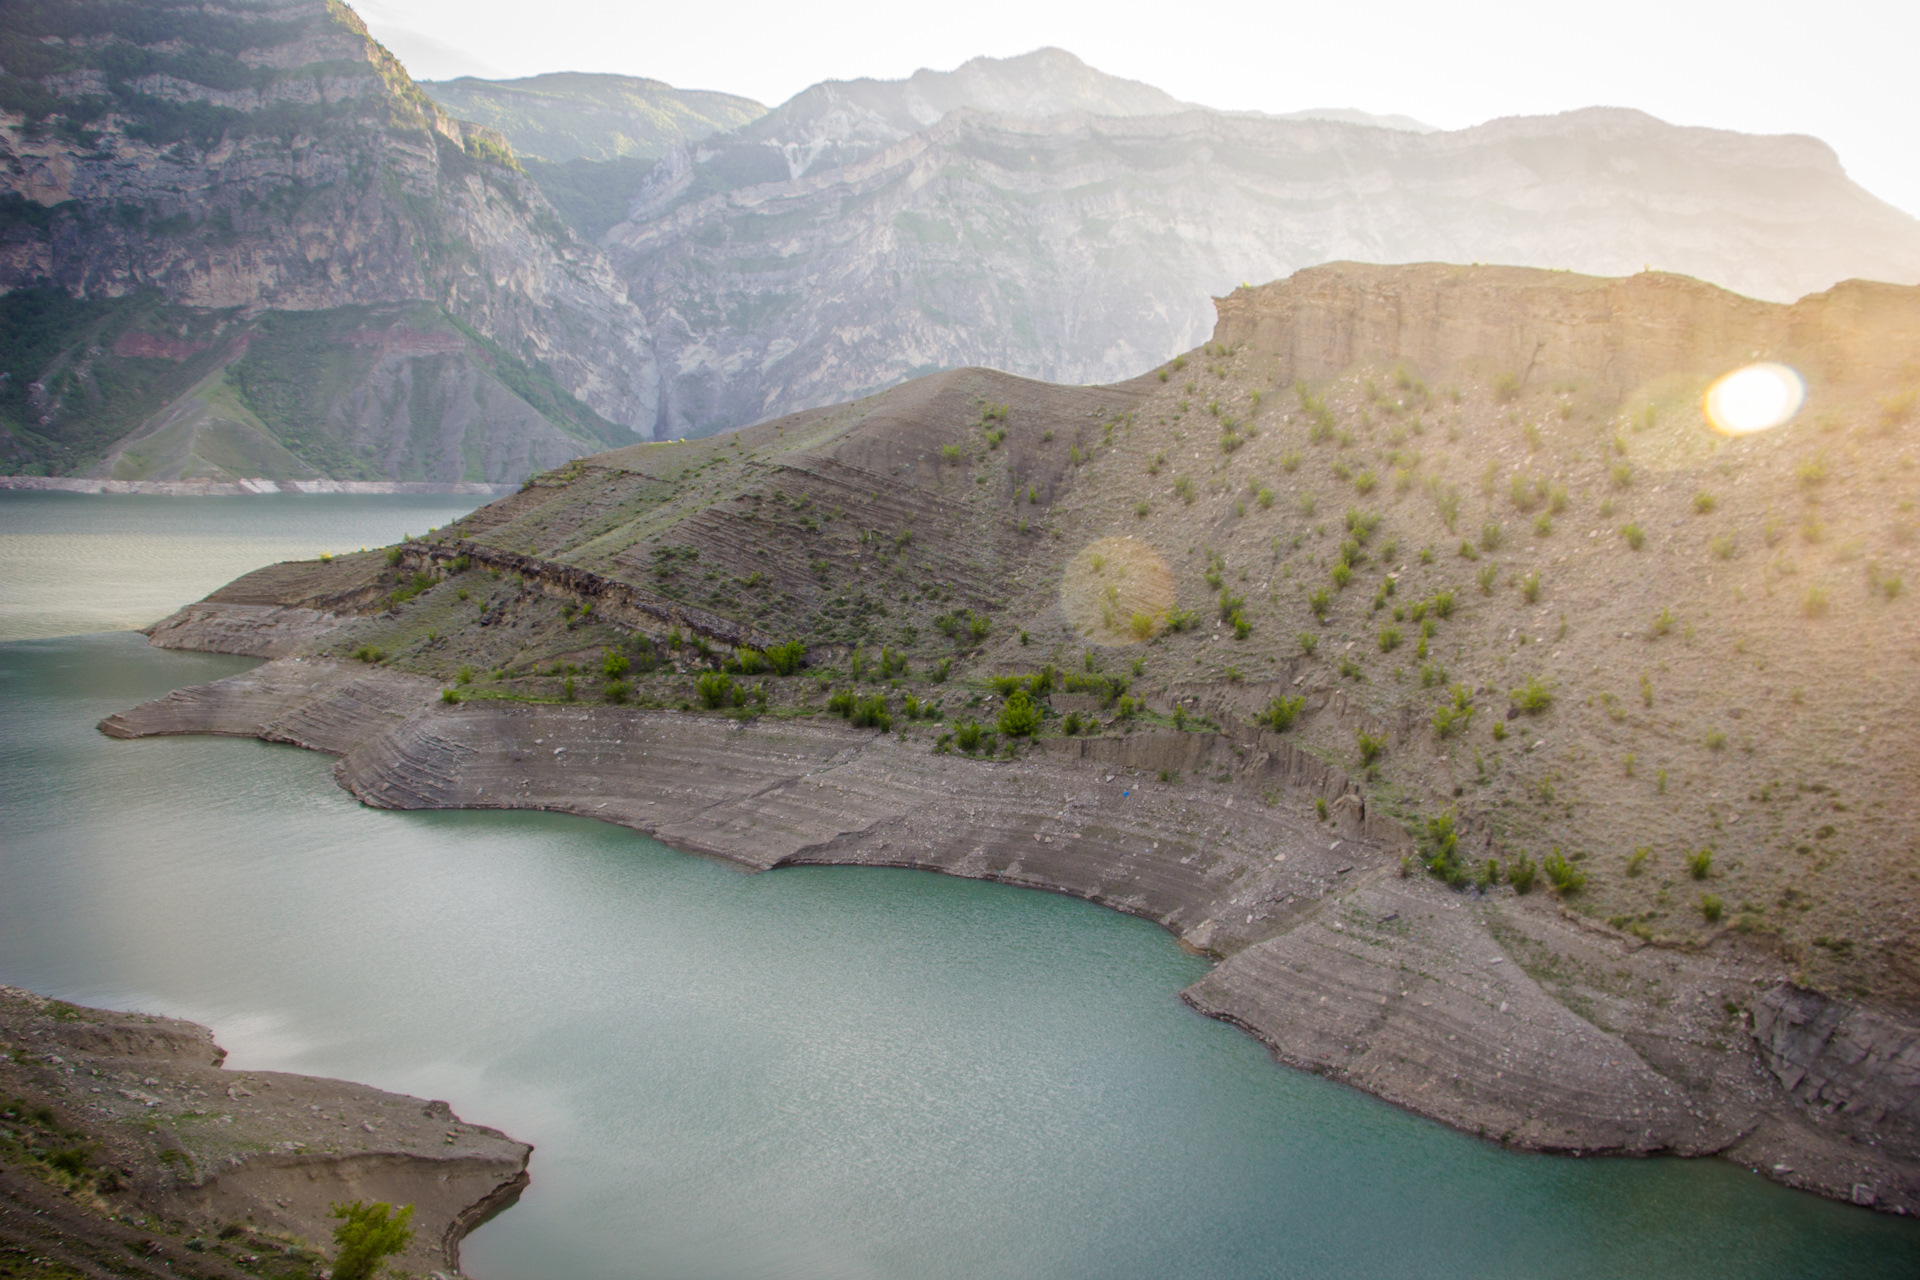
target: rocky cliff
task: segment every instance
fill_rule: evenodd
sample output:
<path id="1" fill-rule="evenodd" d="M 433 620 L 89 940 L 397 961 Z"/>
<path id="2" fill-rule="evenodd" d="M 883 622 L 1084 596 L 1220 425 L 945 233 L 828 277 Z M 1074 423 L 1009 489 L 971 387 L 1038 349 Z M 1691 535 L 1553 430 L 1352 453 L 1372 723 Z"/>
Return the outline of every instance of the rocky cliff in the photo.
<path id="1" fill-rule="evenodd" d="M 656 385 L 645 324 L 600 253 L 571 234 L 496 133 L 456 121 L 421 93 L 343 4 L 290 0 L 218 12 L 162 0 L 127 5 L 64 0 L 9 8 L 0 19 L 0 202 L 0 289 L 14 295 L 52 292 L 83 307 L 40 306 L 42 352 L 8 351 L 7 451 L 45 468 L 72 469 L 100 458 L 102 443 L 145 422 L 148 432 L 178 430 L 181 413 L 159 422 L 177 392 L 179 379 L 113 367 L 113 358 L 174 359 L 209 351 L 194 372 L 204 374 L 234 350 L 233 324 L 268 313 L 338 313 L 347 308 L 425 303 L 477 340 L 464 355 L 464 373 L 425 368 L 366 383 L 359 395 L 394 400 L 423 380 L 452 397 L 419 431 L 460 437 L 461 418 L 483 422 L 500 435 L 524 433 L 530 412 L 549 426 L 516 449 L 539 466 L 557 431 L 573 455 L 656 419 Z M 498 395 L 492 346 L 573 401 L 555 416 L 504 378 Z M 306 467 L 337 472 L 326 451 L 290 440 L 268 420 L 264 432 Z M 150 315 L 129 330 L 113 318 L 141 299 Z M 228 437 L 262 427 L 237 413 L 225 415 Z M 274 455 L 263 475 L 298 474 L 297 464 Z M 165 385 L 144 396 L 113 393 L 139 381 Z M 116 333 L 95 334 L 102 324 L 134 334 L 135 352 Z M 383 445 L 406 439 L 390 422 Z"/>
<path id="2" fill-rule="evenodd" d="M 168 1018 L 79 1007 L 9 987 L 0 990 L 0 1246 L 21 1275 L 242 1277 L 318 1273 L 332 1250 L 332 1204 L 358 1201 L 413 1205 L 413 1244 L 394 1261 L 417 1273 L 458 1274 L 459 1243 L 474 1228 L 513 1203 L 527 1184 L 530 1146 L 458 1118 L 443 1101 L 430 1102 L 354 1084 L 276 1072 L 223 1070 L 224 1052 L 203 1026 Z"/>
<path id="3" fill-rule="evenodd" d="M 1031 69 L 981 60 L 965 80 L 819 86 L 746 127 L 670 153 L 635 196 L 630 218 L 602 237 L 651 327 L 664 380 L 657 436 L 698 434 L 867 392 L 933 369 L 978 363 L 1060 382 L 1103 382 L 1130 376 L 1207 337 L 1213 318 L 1207 295 L 1330 260 L 1500 262 L 1618 276 L 1652 267 L 1694 276 L 1759 299 L 1789 300 L 1853 276 L 1908 284 L 1920 279 L 1920 224 L 1850 183 L 1830 150 L 1815 140 L 1674 127 L 1631 110 L 1592 110 L 1428 134 L 1333 121 L 1229 115 L 1113 87 L 1076 62 L 1048 74 L 1083 91 L 1044 99 L 1021 91 Z"/>
<path id="4" fill-rule="evenodd" d="M 1920 996 L 1915 825 L 1902 800 L 1920 786 L 1911 594 L 1920 462 L 1920 289 L 1850 283 L 1789 306 L 1751 301 L 1679 276 L 1608 279 L 1508 268 L 1332 266 L 1222 298 L 1215 340 L 1144 377 L 1113 386 L 1065 388 L 971 368 L 706 441 L 635 446 L 575 461 L 420 543 L 254 573 L 151 630 L 154 643 L 274 656 L 267 666 L 110 717 L 108 734 L 241 733 L 339 754 L 336 778 L 369 805 L 553 809 L 599 817 L 756 868 L 808 861 L 907 865 L 1066 891 L 1153 919 L 1220 963 L 1186 998 L 1263 1039 L 1279 1057 L 1491 1138 L 1545 1150 L 1724 1153 L 1789 1183 L 1906 1212 L 1920 1207 L 1909 1094 Z M 1808 384 L 1805 410 L 1781 429 L 1727 439 L 1700 416 L 1707 383 L 1754 358 L 1794 361 Z"/>

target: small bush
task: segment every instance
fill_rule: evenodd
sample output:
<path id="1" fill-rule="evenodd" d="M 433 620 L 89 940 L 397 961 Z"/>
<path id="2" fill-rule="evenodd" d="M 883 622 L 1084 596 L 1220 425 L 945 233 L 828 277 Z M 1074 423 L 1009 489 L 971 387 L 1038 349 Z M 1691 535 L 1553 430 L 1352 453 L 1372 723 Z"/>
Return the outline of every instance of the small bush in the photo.
<path id="1" fill-rule="evenodd" d="M 1711 492 L 1704 490 L 1699 490 L 1693 495 L 1692 504 L 1696 514 L 1703 515 L 1709 514 L 1716 508 L 1717 500 Z"/>
<path id="2" fill-rule="evenodd" d="M 1674 622 L 1670 609 L 1663 607 L 1655 617 L 1651 626 L 1651 634 L 1656 637 L 1663 637 L 1670 633 Z"/>
<path id="3" fill-rule="evenodd" d="M 627 701 L 630 691 L 626 682 L 616 680 L 606 684 L 603 689 L 603 697 L 606 702 L 614 704 L 621 704 Z"/>
<path id="4" fill-rule="evenodd" d="M 1403 636 L 1399 627 L 1389 626 L 1381 629 L 1378 635 L 1378 646 L 1383 653 L 1390 652 L 1401 644 Z"/>
<path id="5" fill-rule="evenodd" d="M 1530 677 L 1525 686 L 1511 690 L 1512 704 L 1525 714 L 1534 715 L 1542 713 L 1552 707 L 1553 695 L 1549 687 L 1542 683 L 1538 677 Z"/>
<path id="6" fill-rule="evenodd" d="M 1524 601 L 1529 604 L 1537 603 L 1541 593 L 1541 582 L 1537 572 L 1530 572 L 1520 583 L 1521 594 Z"/>
<path id="7" fill-rule="evenodd" d="M 731 677 L 722 673 L 707 673 L 699 678 L 696 686 L 703 705 L 709 709 L 716 709 L 729 705 L 733 700 L 735 683 Z"/>
<path id="8" fill-rule="evenodd" d="M 1489 520 L 1484 523 L 1480 536 L 1479 543 L 1481 549 L 1488 552 L 1496 551 L 1502 543 L 1504 534 L 1504 526 L 1497 521 Z"/>
<path id="9" fill-rule="evenodd" d="M 1709 846 L 1689 855 L 1687 859 L 1688 874 L 1694 880 L 1703 881 L 1709 878 L 1712 873 L 1713 850 Z"/>
<path id="10" fill-rule="evenodd" d="M 1362 730 L 1356 730 L 1356 741 L 1362 765 L 1370 765 L 1383 754 L 1386 743 L 1385 735 L 1371 735 Z"/>
<path id="11" fill-rule="evenodd" d="M 1620 528 L 1620 534 L 1632 550 L 1638 551 L 1643 548 L 1646 538 L 1645 531 L 1636 523 L 1630 523 Z"/>
<path id="12" fill-rule="evenodd" d="M 1041 719 L 1040 709 L 1024 690 L 1015 690 L 1006 700 L 998 718 L 998 727 L 1001 733 L 1009 737 L 1030 737 L 1039 726 Z"/>
<path id="13" fill-rule="evenodd" d="M 624 654 L 616 650 L 609 648 L 603 651 L 602 667 L 604 675 L 609 679 L 619 679 L 627 674 L 631 665 L 629 658 Z"/>
<path id="14" fill-rule="evenodd" d="M 1330 608 L 1331 602 L 1331 593 L 1323 587 L 1309 593 L 1308 600 L 1310 609 L 1316 618 L 1324 621 Z"/>
<path id="15" fill-rule="evenodd" d="M 1479 589 L 1483 596 L 1490 596 L 1498 575 L 1497 565 L 1489 564 L 1484 566 L 1478 571 L 1476 578 Z"/>
<path id="16" fill-rule="evenodd" d="M 982 728 L 977 722 L 969 720 L 959 723 L 955 730 L 955 741 L 961 750 L 970 754 L 977 751 L 982 744 L 983 732 Z"/>
<path id="17" fill-rule="evenodd" d="M 1626 866 L 1626 875 L 1631 878 L 1636 878 L 1641 875 L 1652 852 L 1651 846 L 1640 846 L 1629 856 Z"/>
<path id="18" fill-rule="evenodd" d="M 1723 915 L 1724 907 L 1722 900 L 1719 896 L 1712 894 L 1703 894 L 1699 901 L 1698 907 L 1706 923 L 1716 923 L 1720 921 Z"/>
<path id="19" fill-rule="evenodd" d="M 1542 860 L 1542 870 L 1557 893 L 1563 896 L 1570 896 L 1579 892 L 1586 882 L 1586 875 L 1560 854 L 1557 846 Z"/>
<path id="20" fill-rule="evenodd" d="M 1726 745 L 1726 739 L 1724 733 L 1716 729 L 1711 731 L 1706 735 L 1705 744 L 1709 750 L 1717 752 L 1723 750 Z"/>
<path id="21" fill-rule="evenodd" d="M 1256 497 L 1258 504 L 1263 510 L 1272 508 L 1275 498 L 1274 491 L 1268 487 L 1262 486 L 1257 490 Z"/>
<path id="22" fill-rule="evenodd" d="M 1257 722 L 1276 731 L 1283 732 L 1291 728 L 1304 708 L 1304 696 L 1277 697 L 1270 700 L 1265 711 L 1254 716 Z"/>
<path id="23" fill-rule="evenodd" d="M 385 553 L 385 563 L 390 567 L 397 567 L 403 559 L 403 551 L 398 546 L 388 548 Z"/>
<path id="24" fill-rule="evenodd" d="M 357 1200 L 349 1204 L 332 1204 L 331 1216 L 342 1220 L 332 1233 L 338 1247 L 330 1280 L 371 1280 L 387 1257 L 404 1252 L 415 1235 L 409 1226 L 414 1208 L 409 1204 L 395 1212 L 389 1204 L 380 1202 L 369 1205 Z"/>
<path id="25" fill-rule="evenodd" d="M 1529 893 L 1535 882 L 1537 871 L 1536 867 L 1528 855 L 1523 852 L 1509 862 L 1506 869 L 1506 878 L 1517 894 L 1524 895 Z"/>
<path id="26" fill-rule="evenodd" d="M 1430 873 L 1457 888 L 1467 884 L 1468 876 L 1458 854 L 1459 835 L 1455 828 L 1454 814 L 1450 810 L 1427 818 L 1415 835 L 1422 863 Z"/>
<path id="27" fill-rule="evenodd" d="M 857 727 L 875 728 L 884 731 L 890 729 L 892 723 L 885 696 L 878 693 L 856 700 L 848 719 Z"/>
<path id="28" fill-rule="evenodd" d="M 1810 619 L 1817 619 L 1826 616 L 1830 608 L 1830 596 L 1828 590 L 1824 587 L 1816 585 L 1809 588 L 1802 600 L 1801 609 L 1804 616 Z"/>
<path id="29" fill-rule="evenodd" d="M 451 687 L 447 687 L 442 689 L 441 700 L 445 703 L 457 705 L 461 700 L 460 696 L 457 690 Z"/>

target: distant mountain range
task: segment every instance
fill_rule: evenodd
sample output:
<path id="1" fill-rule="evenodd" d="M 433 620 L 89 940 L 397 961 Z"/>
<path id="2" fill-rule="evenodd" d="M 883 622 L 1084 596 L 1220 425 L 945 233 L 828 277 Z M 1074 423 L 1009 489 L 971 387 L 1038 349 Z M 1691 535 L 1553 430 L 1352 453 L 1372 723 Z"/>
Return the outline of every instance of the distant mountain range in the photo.
<path id="1" fill-rule="evenodd" d="M 1920 224 L 1852 185 L 1820 142 L 1676 128 L 1631 111 L 1589 111 L 1440 132 L 1410 120 L 1329 109 L 1283 117 L 1206 110 L 1051 49 L 888 81 L 823 82 L 770 111 L 747 99 L 629 77 L 571 74 L 416 85 L 346 8 L 319 0 L 272 0 L 219 12 L 180 0 L 46 0 L 0 12 L 0 470 L 166 479 L 256 476 L 508 481 L 620 440 L 704 434 L 878 389 L 918 372 L 979 363 L 1071 383 L 1122 378 L 1202 339 L 1213 319 L 1208 295 L 1331 259 L 1495 261 L 1617 274 L 1652 264 L 1770 299 L 1791 298 L 1849 276 L 1920 280 Z"/>

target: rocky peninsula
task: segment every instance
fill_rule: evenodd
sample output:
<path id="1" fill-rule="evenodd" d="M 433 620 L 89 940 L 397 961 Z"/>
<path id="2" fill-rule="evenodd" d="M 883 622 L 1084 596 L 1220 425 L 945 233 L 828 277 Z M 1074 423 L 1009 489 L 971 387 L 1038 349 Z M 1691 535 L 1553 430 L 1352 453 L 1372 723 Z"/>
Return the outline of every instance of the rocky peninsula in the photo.
<path id="1" fill-rule="evenodd" d="M 455 1275 L 463 1236 L 514 1202 L 528 1183 L 529 1147 L 495 1130 L 463 1122 L 447 1105 L 344 1082 L 284 1073 L 223 1070 L 224 1053 L 206 1028 L 176 1019 L 87 1008 L 0 986 L 0 1267 L 21 1274 L 241 1277 L 308 1277 L 332 1252 L 330 1206 L 358 1200 L 414 1205 L 414 1243 L 394 1264 L 416 1274 Z"/>
<path id="2" fill-rule="evenodd" d="M 151 629 L 155 644 L 269 657 L 263 667 L 110 716 L 108 735 L 233 733 L 332 753 L 339 783 L 375 807 L 540 809 L 590 815 L 759 870 L 813 862 L 917 867 L 1070 893 L 1151 919 L 1219 963 L 1185 998 L 1263 1040 L 1277 1057 L 1503 1144 L 1572 1153 L 1723 1155 L 1787 1184 L 1898 1213 L 1920 1209 L 1920 956 L 1910 930 L 1916 828 L 1903 803 L 1920 764 L 1909 597 L 1920 290 L 1855 283 L 1782 307 L 1657 273 L 1619 281 L 1513 269 L 1334 265 L 1222 299 L 1215 341 L 1132 383 L 1070 389 L 966 369 L 708 441 L 633 447 L 573 462 L 421 542 L 253 573 Z M 1706 429 L 1697 406 L 1709 381 L 1757 357 L 1788 361 L 1807 378 L 1808 408 L 1783 430 L 1729 440 Z"/>

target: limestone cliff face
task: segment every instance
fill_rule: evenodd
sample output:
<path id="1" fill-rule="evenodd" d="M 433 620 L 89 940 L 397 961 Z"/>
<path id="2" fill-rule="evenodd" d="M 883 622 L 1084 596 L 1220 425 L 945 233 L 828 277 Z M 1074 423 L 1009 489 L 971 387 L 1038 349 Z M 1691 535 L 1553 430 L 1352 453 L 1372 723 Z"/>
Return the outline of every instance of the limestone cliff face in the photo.
<path id="1" fill-rule="evenodd" d="M 1592 110 L 1427 134 L 1335 122 L 1247 117 L 1133 100 L 1044 117 L 980 110 L 1026 110 L 1019 95 L 942 85 L 959 103 L 914 92 L 907 81 L 884 100 L 873 87 L 821 86 L 733 135 L 720 135 L 665 157 L 635 199 L 630 218 L 602 238 L 651 325 L 663 383 L 658 435 L 700 433 L 842 399 L 933 369 L 979 363 L 1058 382 L 1104 382 L 1130 376 L 1207 338 L 1214 319 L 1206 295 L 1334 260 L 1496 262 L 1625 276 L 1648 267 L 1695 276 L 1752 297 L 1786 301 L 1854 277 L 1910 283 L 1920 278 L 1920 224 L 1853 185 L 1821 142 L 1674 127 L 1634 111 Z"/>
<path id="2" fill-rule="evenodd" d="M 1650 272 L 1616 279 L 1522 270 L 1432 264 L 1390 268 L 1340 262 L 1217 299 L 1217 340 L 1278 357 L 1277 378 L 1319 380 L 1359 367 L 1409 366 L 1433 373 L 1463 370 L 1516 378 L 1520 388 L 1578 378 L 1613 397 L 1665 377 L 1736 367 L 1760 355 L 1792 361 L 1807 375 L 1828 382 L 1898 380 L 1920 341 L 1920 291 L 1854 280 L 1786 306 L 1737 297 L 1685 277 Z"/>
<path id="3" fill-rule="evenodd" d="M 307 311 L 428 300 L 522 360 L 541 367 L 592 411 L 616 424 L 649 429 L 656 415 L 657 383 L 645 324 L 601 253 L 572 236 L 496 134 L 452 119 L 424 96 L 346 6 L 321 0 L 278 0 L 218 14 L 165 0 L 119 7 L 69 0 L 0 20 L 6 52 L 0 84 L 0 292 L 50 286 L 92 301 L 152 293 L 176 307 Z"/>

